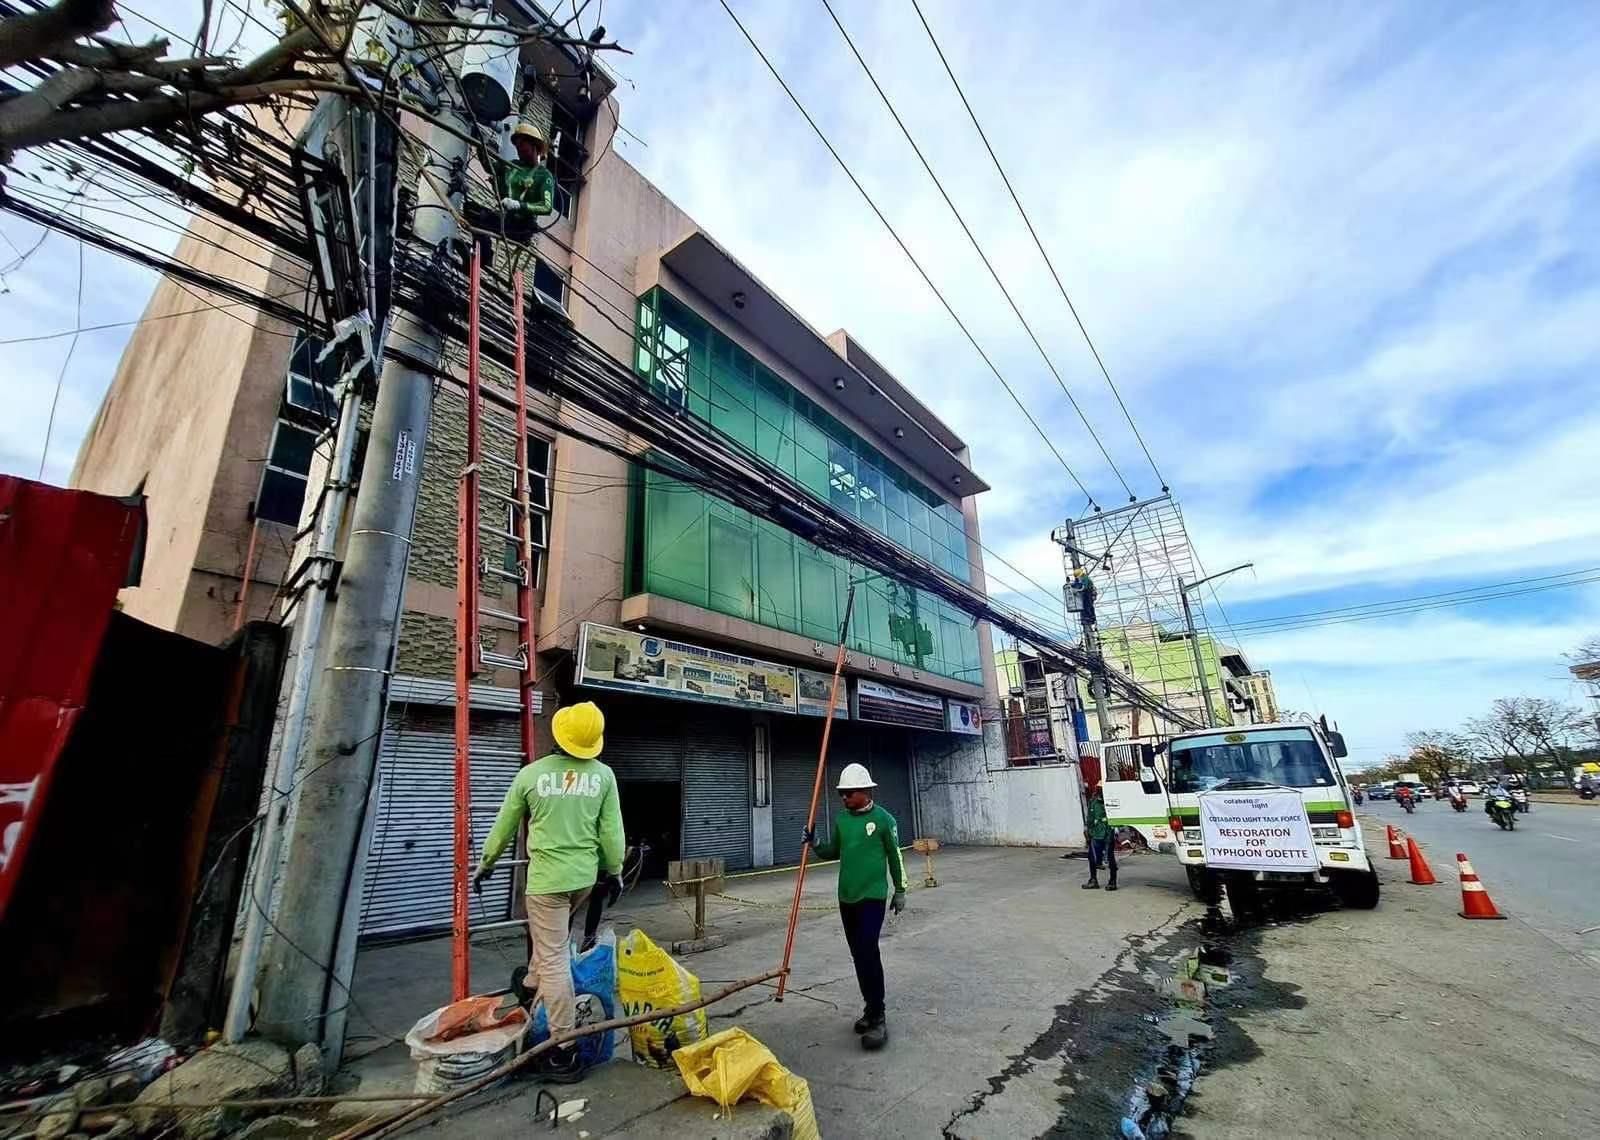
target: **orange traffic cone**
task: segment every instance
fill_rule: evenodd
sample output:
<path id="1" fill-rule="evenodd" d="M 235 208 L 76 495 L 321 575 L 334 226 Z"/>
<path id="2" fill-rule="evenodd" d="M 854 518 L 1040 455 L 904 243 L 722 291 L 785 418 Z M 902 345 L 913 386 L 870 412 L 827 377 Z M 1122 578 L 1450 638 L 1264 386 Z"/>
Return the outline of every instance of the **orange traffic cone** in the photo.
<path id="1" fill-rule="evenodd" d="M 1436 885 L 1437 881 L 1425 859 L 1419 846 L 1414 838 L 1408 836 L 1406 840 L 1411 874 L 1410 882 L 1415 885 Z"/>
<path id="2" fill-rule="evenodd" d="M 1471 865 L 1466 855 L 1462 853 L 1456 853 L 1462 894 L 1462 906 L 1461 917 L 1469 919 L 1502 919 L 1506 917 L 1497 910 Z"/>
<path id="3" fill-rule="evenodd" d="M 1389 848 L 1389 859 L 1404 860 L 1409 857 L 1401 837 L 1401 833 L 1392 825 L 1387 825 L 1387 840 Z"/>

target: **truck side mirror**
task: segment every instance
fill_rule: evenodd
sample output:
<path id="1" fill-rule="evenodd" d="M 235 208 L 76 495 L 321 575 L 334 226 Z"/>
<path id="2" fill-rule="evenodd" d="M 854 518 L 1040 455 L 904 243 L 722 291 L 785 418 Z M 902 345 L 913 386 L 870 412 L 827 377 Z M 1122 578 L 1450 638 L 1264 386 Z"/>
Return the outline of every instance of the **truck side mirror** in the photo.
<path id="1" fill-rule="evenodd" d="M 1336 731 L 1332 731 L 1327 734 L 1331 751 L 1335 758 L 1344 758 L 1348 756 L 1348 749 L 1342 734 Z"/>

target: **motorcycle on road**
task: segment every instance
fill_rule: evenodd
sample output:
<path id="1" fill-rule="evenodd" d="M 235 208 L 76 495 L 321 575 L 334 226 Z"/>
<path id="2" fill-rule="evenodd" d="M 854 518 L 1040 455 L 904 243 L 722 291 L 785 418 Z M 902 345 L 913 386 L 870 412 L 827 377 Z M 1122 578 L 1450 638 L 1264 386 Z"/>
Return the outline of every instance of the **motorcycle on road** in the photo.
<path id="1" fill-rule="evenodd" d="M 1398 797 L 1402 806 L 1407 814 L 1414 814 L 1415 808 L 1415 798 L 1411 796 Z"/>
<path id="2" fill-rule="evenodd" d="M 1515 807 L 1510 795 L 1491 795 L 1486 805 L 1486 812 L 1490 817 L 1501 829 L 1509 831 L 1515 829 Z"/>
<path id="3" fill-rule="evenodd" d="M 1452 789 L 1449 795 L 1449 801 L 1452 808 L 1457 812 L 1464 812 L 1467 808 L 1467 800 L 1465 794 L 1458 789 Z"/>
<path id="4" fill-rule="evenodd" d="M 1511 790 L 1510 794 L 1515 811 L 1526 814 L 1531 810 L 1529 795 L 1526 789 L 1520 787 Z"/>

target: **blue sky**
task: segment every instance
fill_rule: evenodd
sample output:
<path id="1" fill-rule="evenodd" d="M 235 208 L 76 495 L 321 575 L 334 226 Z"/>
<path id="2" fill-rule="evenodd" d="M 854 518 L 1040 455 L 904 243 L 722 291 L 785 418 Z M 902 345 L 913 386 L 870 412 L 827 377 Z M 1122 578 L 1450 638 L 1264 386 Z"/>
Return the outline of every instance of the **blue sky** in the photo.
<path id="1" fill-rule="evenodd" d="M 1208 567 L 1255 562 L 1221 589 L 1233 622 L 1600 565 L 1600 520 L 1591 491 L 1600 438 L 1600 70 L 1600 10 L 1591 5 L 1009 5 L 1000 19 L 988 7 L 928 0 L 927 14 L 1183 508 Z M 636 53 L 617 60 L 623 123 L 643 139 L 617 148 L 822 331 L 846 326 L 972 444 L 975 465 L 996 488 L 980 501 L 984 541 L 1046 587 L 1061 581 L 1050 528 L 1084 503 L 713 0 L 663 4 L 611 0 L 604 23 Z M 1450 727 L 1498 696 L 1525 693 L 1577 700 L 1559 655 L 1600 626 L 1600 594 L 1591 586 L 1402 618 L 1241 638 L 1254 663 L 1273 670 L 1284 704 L 1325 711 L 1343 725 L 1360 762 L 1397 748 L 1408 728 Z M 1084 480 L 1108 506 L 1121 491 L 817 2 L 738 3 L 735 7 Z M 905 0 L 842 1 L 836 9 L 945 181 L 1136 492 L 1157 487 Z M 5 348 L 14 414 L 0 422 L 0 466 L 32 476 L 65 339 Z M 72 327 L 76 249 L 53 236 L 0 295 L 0 338 Z M 116 330 L 81 337 L 66 382 L 46 476 L 63 479 L 127 334 Z M 135 319 L 149 290 L 147 275 L 89 255 L 83 323 Z M 199 5 L 144 0 L 139 10 L 186 29 Z M 996 562 L 993 589 L 1016 584 L 1041 608 L 1050 602 Z M 7 218 L 0 230 L 25 250 L 33 235 Z"/>

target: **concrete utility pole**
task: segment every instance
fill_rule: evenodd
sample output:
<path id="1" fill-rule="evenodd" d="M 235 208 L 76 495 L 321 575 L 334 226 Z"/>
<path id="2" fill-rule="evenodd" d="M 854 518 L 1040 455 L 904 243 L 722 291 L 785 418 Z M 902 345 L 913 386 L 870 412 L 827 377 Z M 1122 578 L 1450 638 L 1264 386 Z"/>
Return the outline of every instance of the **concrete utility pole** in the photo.
<path id="1" fill-rule="evenodd" d="M 1101 650 L 1097 621 L 1088 616 L 1082 622 L 1085 649 L 1096 664 L 1089 673 L 1089 690 L 1093 703 L 1102 746 L 1112 741 L 1112 730 L 1107 709 L 1109 690 L 1105 674 L 1106 668 Z M 1064 524 L 1061 542 L 1067 548 L 1075 574 L 1082 569 L 1081 553 L 1076 543 L 1072 522 L 1069 518 Z"/>
<path id="2" fill-rule="evenodd" d="M 364 829 L 406 581 L 413 521 L 432 409 L 432 379 L 391 361 L 382 370 L 363 470 L 333 616 L 315 689 L 309 701 L 304 749 L 298 767 L 296 825 L 282 879 L 281 901 L 261 973 L 258 1031 L 290 1047 L 316 1041 L 333 1065 L 341 1053 L 355 930 L 346 913 L 361 897 L 365 868 Z M 415 225 L 416 241 L 436 248 L 455 234 L 458 202 L 445 202 L 434 185 L 448 175 L 421 180 Z M 442 358 L 443 338 L 421 322 L 397 312 L 393 332 L 418 358 L 435 363 Z M 467 143 L 456 135 L 434 129 L 431 156 L 446 166 L 466 159 Z"/>
<path id="3" fill-rule="evenodd" d="M 1189 592 L 1202 585 L 1238 571 L 1252 567 L 1254 563 L 1245 563 L 1187 584 L 1179 577 L 1178 583 L 1198 684 L 1203 705 L 1203 722 L 1205 727 L 1215 727 L 1215 718 L 1210 701 L 1208 685 L 1189 596 Z"/>

